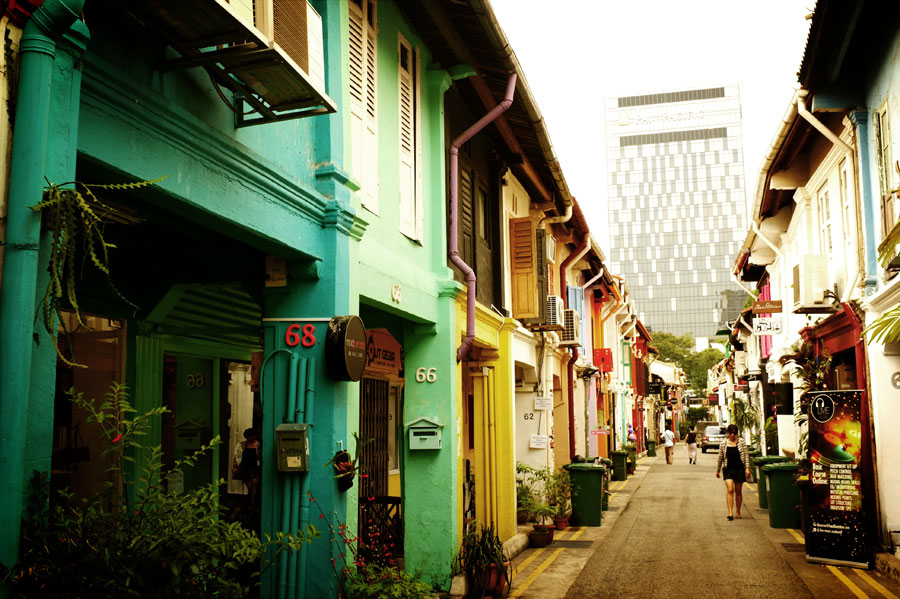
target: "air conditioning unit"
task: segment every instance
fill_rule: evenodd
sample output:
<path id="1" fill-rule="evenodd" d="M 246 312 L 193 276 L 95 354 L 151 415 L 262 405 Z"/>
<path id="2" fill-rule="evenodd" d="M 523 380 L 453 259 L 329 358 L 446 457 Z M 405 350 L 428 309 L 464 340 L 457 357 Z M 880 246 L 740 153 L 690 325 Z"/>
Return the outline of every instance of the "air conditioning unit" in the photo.
<path id="1" fill-rule="evenodd" d="M 798 313 L 833 312 L 832 303 L 825 295 L 825 291 L 829 289 L 828 280 L 828 261 L 826 255 L 803 255 L 798 264 L 793 267 L 793 312 Z"/>
<path id="2" fill-rule="evenodd" d="M 562 327 L 564 323 L 563 318 L 564 305 L 561 297 L 553 295 L 548 295 L 546 299 L 546 308 L 545 312 L 546 316 L 546 325 L 553 326 Z"/>
<path id="3" fill-rule="evenodd" d="M 240 10 L 241 4 L 249 4 L 253 1 L 255 5 L 254 24 L 258 30 L 280 47 L 307 76 L 310 82 L 319 90 L 324 90 L 324 58 L 322 18 L 308 1 L 298 0 L 231 0 L 232 7 Z"/>
<path id="4" fill-rule="evenodd" d="M 560 336 L 560 346 L 577 346 L 581 345 L 581 331 L 579 315 L 577 311 L 573 309 L 565 309 L 563 316 L 563 329 Z"/>

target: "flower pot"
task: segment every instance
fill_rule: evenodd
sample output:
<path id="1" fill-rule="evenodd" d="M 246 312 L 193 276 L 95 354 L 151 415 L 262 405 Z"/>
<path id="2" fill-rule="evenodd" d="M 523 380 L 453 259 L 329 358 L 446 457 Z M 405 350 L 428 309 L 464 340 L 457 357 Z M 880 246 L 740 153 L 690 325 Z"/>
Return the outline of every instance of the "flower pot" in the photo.
<path id="1" fill-rule="evenodd" d="M 344 492 L 350 489 L 353 485 L 353 472 L 348 473 L 337 477 L 337 483 L 339 491 Z"/>
<path id="2" fill-rule="evenodd" d="M 487 595 L 503 596 L 506 592 L 508 584 L 508 576 L 510 561 L 504 562 L 504 570 L 501 574 L 496 564 L 488 564 L 478 577 L 477 586 Z"/>
<path id="3" fill-rule="evenodd" d="M 529 546 L 536 548 L 545 547 L 551 543 L 553 530 L 552 528 L 540 528 L 535 526 L 534 530 L 528 532 L 529 542 Z"/>
<path id="4" fill-rule="evenodd" d="M 562 517 L 555 517 L 554 522 L 556 530 L 563 530 L 567 528 L 569 524 L 569 516 Z"/>

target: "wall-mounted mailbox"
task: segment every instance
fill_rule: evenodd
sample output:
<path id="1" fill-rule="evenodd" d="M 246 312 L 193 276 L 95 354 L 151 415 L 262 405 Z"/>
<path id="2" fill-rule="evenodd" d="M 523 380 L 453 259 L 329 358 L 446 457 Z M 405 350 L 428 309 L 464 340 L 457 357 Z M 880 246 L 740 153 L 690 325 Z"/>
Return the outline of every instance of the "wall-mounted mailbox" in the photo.
<path id="1" fill-rule="evenodd" d="M 278 470 L 285 472 L 304 472 L 309 471 L 309 455 L 308 424 L 302 423 L 283 423 L 276 428 L 276 448 L 278 459 Z"/>
<path id="2" fill-rule="evenodd" d="M 410 450 L 437 450 L 441 449 L 441 434 L 442 424 L 429 418 L 424 417 L 407 423 L 408 433 L 408 442 Z"/>

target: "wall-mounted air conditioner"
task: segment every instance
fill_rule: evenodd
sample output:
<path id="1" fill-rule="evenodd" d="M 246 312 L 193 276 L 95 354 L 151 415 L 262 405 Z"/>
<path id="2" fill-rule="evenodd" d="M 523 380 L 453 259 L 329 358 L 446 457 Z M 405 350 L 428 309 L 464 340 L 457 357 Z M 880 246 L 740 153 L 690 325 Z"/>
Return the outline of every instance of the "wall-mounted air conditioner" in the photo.
<path id="1" fill-rule="evenodd" d="M 747 351 L 734 351 L 734 376 L 741 378 L 745 378 L 747 375 Z"/>
<path id="2" fill-rule="evenodd" d="M 546 324 L 549 326 L 554 326 L 563 327 L 563 315 L 564 305 L 561 297 L 553 295 L 548 295 L 546 299 Z"/>
<path id="3" fill-rule="evenodd" d="M 798 264 L 793 267 L 793 312 L 798 313 L 829 312 L 833 310 L 831 301 L 825 295 L 825 291 L 829 289 L 828 280 L 828 264 L 827 257 L 823 255 L 803 255 Z"/>
<path id="4" fill-rule="evenodd" d="M 560 335 L 560 346 L 576 346 L 581 345 L 581 334 L 579 314 L 575 309 L 565 309 L 563 316 L 563 329 Z"/>
<path id="5" fill-rule="evenodd" d="M 319 90 L 324 90 L 324 62 L 322 18 L 309 2 L 302 2 L 295 0 L 231 0 L 232 8 L 242 11 L 241 5 L 255 3 L 254 26 L 283 50 L 307 76 L 310 82 Z"/>

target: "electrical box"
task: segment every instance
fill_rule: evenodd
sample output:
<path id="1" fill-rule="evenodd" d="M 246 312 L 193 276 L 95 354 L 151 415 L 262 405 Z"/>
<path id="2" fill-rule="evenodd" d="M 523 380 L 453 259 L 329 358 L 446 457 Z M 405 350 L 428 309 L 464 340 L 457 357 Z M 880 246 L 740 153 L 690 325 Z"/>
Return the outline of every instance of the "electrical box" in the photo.
<path id="1" fill-rule="evenodd" d="M 283 423 L 276 428 L 276 447 L 278 462 L 278 470 L 284 472 L 309 472 L 309 453 L 308 424 L 302 423 Z"/>
<path id="2" fill-rule="evenodd" d="M 437 450 L 441 449 L 442 430 L 443 425 L 436 421 L 428 418 L 423 417 L 411 422 L 407 423 L 408 431 L 408 442 L 410 450 Z"/>

